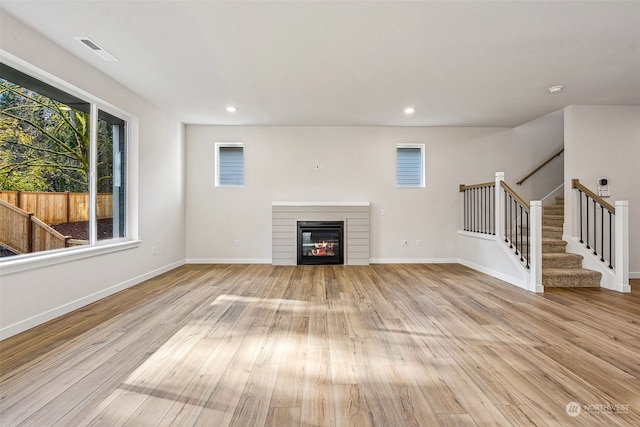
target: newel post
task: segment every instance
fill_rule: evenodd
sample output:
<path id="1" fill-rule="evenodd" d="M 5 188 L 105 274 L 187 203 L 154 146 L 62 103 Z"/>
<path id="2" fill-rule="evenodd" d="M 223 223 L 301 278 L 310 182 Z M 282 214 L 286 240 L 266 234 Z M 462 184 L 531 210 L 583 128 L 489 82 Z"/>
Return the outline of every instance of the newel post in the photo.
<path id="1" fill-rule="evenodd" d="M 497 240 L 500 241 L 504 240 L 503 226 L 501 224 L 501 213 L 503 210 L 501 207 L 502 200 L 501 193 L 501 184 L 504 180 L 504 172 L 495 172 L 495 195 L 494 200 L 495 234 Z"/>
<path id="2" fill-rule="evenodd" d="M 622 292 L 630 292 L 631 290 L 629 283 L 629 214 L 628 201 L 615 201 L 615 208 L 615 270 L 614 275 L 615 289 Z"/>
<path id="3" fill-rule="evenodd" d="M 530 214 L 531 220 L 529 233 L 530 245 L 530 263 L 529 290 L 535 292 L 543 292 L 544 288 L 542 285 L 542 201 L 530 201 Z"/>

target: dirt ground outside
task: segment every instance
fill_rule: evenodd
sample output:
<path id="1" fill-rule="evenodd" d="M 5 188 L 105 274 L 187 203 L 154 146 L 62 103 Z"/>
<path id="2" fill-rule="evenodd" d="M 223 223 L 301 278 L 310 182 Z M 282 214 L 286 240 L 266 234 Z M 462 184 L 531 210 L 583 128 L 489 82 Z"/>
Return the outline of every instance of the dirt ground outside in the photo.
<path id="1" fill-rule="evenodd" d="M 88 240 L 88 229 L 89 225 L 87 221 L 83 221 L 81 222 L 75 222 L 52 225 L 50 226 L 53 228 L 64 236 L 70 236 L 74 239 L 84 240 Z M 112 232 L 112 225 L 113 223 L 111 218 L 97 220 L 97 232 L 98 240 L 111 239 L 113 235 Z"/>

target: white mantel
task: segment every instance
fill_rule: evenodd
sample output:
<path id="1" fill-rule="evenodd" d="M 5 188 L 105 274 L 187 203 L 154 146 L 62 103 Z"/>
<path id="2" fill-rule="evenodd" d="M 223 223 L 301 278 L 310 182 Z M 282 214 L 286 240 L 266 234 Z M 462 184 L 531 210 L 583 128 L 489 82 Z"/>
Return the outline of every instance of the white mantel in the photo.
<path id="1" fill-rule="evenodd" d="M 277 265 L 297 265 L 297 259 L 297 221 L 344 221 L 344 227 L 345 265 L 369 265 L 369 216 L 370 202 L 284 202 L 272 202 L 272 264 Z"/>

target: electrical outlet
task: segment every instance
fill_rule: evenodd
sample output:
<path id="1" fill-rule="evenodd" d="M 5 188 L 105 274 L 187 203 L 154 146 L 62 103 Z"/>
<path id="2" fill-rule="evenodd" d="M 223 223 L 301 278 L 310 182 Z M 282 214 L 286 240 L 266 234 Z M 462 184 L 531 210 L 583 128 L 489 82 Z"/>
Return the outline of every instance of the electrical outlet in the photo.
<path id="1" fill-rule="evenodd" d="M 156 248 L 154 245 L 152 248 L 152 255 L 156 255 Z"/>
<path id="2" fill-rule="evenodd" d="M 401 244 L 403 245 L 401 246 L 407 246 L 409 245 L 409 241 L 407 240 L 402 240 Z"/>
<path id="3" fill-rule="evenodd" d="M 240 243 L 238 239 L 237 238 L 234 242 L 234 246 L 237 247 L 239 247 L 239 243 Z"/>
<path id="4" fill-rule="evenodd" d="M 422 240 L 418 239 L 416 241 L 416 246 L 421 246 L 421 241 Z"/>
<path id="5" fill-rule="evenodd" d="M 380 212 L 381 216 L 385 216 L 386 214 L 386 209 L 382 208 Z"/>

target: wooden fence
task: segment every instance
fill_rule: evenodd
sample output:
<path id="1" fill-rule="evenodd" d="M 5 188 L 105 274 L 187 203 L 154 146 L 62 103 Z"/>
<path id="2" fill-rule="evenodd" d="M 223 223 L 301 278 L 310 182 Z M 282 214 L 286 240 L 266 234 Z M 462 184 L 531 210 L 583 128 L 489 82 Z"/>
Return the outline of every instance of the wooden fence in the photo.
<path id="1" fill-rule="evenodd" d="M 45 223 L 50 224 L 58 224 L 71 222 L 88 221 L 88 193 L 54 192 L 33 192 L 11 191 L 0 191 L 0 200 L 17 207 L 24 211 L 33 213 L 33 215 Z M 101 193 L 97 195 L 97 219 L 111 218 L 113 214 L 113 201 L 112 194 L 106 193 Z"/>
<path id="2" fill-rule="evenodd" d="M 17 253 L 26 253 L 43 251 L 87 244 L 89 242 L 71 239 L 71 236 L 64 236 L 48 225 L 34 216 L 33 213 L 27 212 L 0 199 L 0 244 Z"/>

